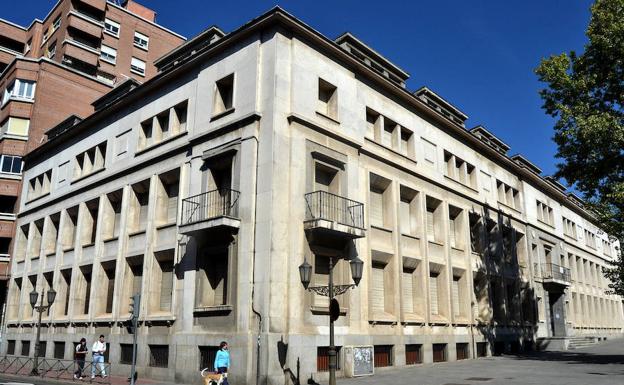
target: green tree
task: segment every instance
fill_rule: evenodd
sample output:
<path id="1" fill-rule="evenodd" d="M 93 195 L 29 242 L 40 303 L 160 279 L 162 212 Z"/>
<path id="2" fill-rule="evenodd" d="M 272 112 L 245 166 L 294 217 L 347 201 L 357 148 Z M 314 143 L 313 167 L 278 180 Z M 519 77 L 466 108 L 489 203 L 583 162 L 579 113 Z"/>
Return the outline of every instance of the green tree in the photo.
<path id="1" fill-rule="evenodd" d="M 540 91 L 545 111 L 555 118 L 554 139 L 558 147 L 557 157 L 561 159 L 556 176 L 564 179 L 582 193 L 601 228 L 613 237 L 622 241 L 624 237 L 624 225 L 622 218 L 624 211 L 624 0 L 597 0 L 591 8 L 591 18 L 586 33 L 588 41 L 580 55 L 573 51 L 543 59 L 535 72 L 546 87 Z M 618 249 L 618 258 L 607 275 L 611 281 L 610 290 L 624 296 L 624 262 Z"/>

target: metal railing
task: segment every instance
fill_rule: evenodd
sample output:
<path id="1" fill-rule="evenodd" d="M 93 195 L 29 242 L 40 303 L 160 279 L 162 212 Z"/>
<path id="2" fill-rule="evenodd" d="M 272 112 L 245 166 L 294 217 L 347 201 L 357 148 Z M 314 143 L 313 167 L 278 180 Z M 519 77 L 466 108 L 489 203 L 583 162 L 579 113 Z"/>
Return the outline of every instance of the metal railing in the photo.
<path id="1" fill-rule="evenodd" d="M 571 282 L 570 269 L 556 264 L 550 263 L 544 263 L 542 266 L 542 277 L 545 279 L 552 279 L 567 282 Z"/>
<path id="2" fill-rule="evenodd" d="M 73 380 L 73 377 L 78 368 L 78 361 L 74 360 L 56 359 L 39 357 L 37 369 L 38 376 L 44 378 L 50 378 L 60 380 Z M 34 358 L 22 356 L 14 356 L 8 355 L 0 357 L 0 373 L 5 374 L 25 376 L 31 375 L 34 363 Z M 111 384 L 112 367 L 110 363 L 103 363 L 107 377 L 101 377 L 101 363 L 96 364 L 91 361 L 86 360 L 81 374 L 86 378 L 90 378 L 93 365 L 96 365 L 96 378 L 90 380 L 93 383 Z"/>
<path id="3" fill-rule="evenodd" d="M 364 229 L 364 204 L 359 202 L 355 201 L 324 191 L 315 191 L 304 195 L 306 206 L 305 220 L 311 220 L 322 219 L 357 228 Z"/>
<path id="4" fill-rule="evenodd" d="M 185 225 L 224 216 L 227 217 L 238 218 L 238 204 L 240 192 L 229 189 L 217 189 L 183 199 L 182 204 L 182 225 Z"/>

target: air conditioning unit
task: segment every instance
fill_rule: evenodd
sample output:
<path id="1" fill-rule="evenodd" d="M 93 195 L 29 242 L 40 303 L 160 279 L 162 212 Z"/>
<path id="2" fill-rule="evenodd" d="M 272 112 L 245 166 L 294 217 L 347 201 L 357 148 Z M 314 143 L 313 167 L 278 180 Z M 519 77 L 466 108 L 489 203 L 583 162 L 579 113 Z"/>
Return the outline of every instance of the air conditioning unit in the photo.
<path id="1" fill-rule="evenodd" d="M 374 374 L 374 347 L 371 345 L 360 345 L 356 346 L 344 346 L 342 350 L 344 351 L 344 357 L 343 372 L 346 377 L 354 377 L 365 376 Z"/>

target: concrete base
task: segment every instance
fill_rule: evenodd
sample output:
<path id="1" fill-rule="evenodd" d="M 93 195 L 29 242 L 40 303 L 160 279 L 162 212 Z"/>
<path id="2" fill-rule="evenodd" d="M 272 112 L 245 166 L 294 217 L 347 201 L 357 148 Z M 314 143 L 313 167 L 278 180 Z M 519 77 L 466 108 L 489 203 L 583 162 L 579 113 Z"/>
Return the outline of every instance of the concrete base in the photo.
<path id="1" fill-rule="evenodd" d="M 538 338 L 536 342 L 536 347 L 538 351 L 563 351 L 568 350 L 569 345 L 570 341 L 570 337 L 548 337 L 544 338 Z"/>

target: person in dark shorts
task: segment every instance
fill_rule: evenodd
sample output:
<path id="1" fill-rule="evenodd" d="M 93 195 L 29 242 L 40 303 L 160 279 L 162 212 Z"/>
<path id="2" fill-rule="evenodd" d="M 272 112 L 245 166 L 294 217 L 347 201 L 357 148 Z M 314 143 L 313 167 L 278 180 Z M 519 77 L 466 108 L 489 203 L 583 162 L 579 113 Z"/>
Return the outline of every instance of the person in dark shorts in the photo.
<path id="1" fill-rule="evenodd" d="M 82 374 L 85 364 L 86 355 L 88 354 L 89 350 L 87 346 L 85 338 L 81 338 L 80 343 L 76 346 L 75 351 L 75 357 L 78 368 L 74 373 L 74 379 L 83 379 Z"/>

